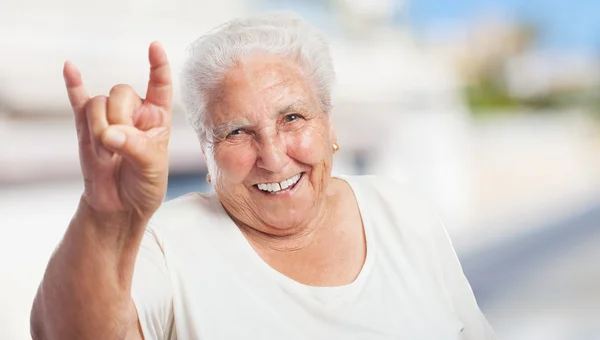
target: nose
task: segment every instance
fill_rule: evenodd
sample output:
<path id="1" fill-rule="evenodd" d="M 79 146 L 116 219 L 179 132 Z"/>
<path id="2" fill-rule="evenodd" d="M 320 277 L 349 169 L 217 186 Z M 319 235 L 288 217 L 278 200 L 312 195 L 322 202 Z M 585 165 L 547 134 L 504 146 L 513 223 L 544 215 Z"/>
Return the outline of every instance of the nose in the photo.
<path id="1" fill-rule="evenodd" d="M 263 142 L 259 146 L 257 162 L 257 166 L 268 171 L 276 173 L 279 172 L 285 168 L 289 162 L 289 158 L 286 153 L 286 149 L 285 144 L 280 135 L 276 135 L 270 138 L 265 138 Z"/>

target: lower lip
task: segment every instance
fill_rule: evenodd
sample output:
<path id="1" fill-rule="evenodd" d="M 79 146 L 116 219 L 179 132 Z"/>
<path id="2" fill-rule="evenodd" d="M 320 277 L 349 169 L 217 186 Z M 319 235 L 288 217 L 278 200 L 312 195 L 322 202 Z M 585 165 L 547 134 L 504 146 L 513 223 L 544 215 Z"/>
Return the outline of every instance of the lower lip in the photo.
<path id="1" fill-rule="evenodd" d="M 255 189 L 265 195 L 269 197 L 275 198 L 279 198 L 288 196 L 294 193 L 300 185 L 303 180 L 305 173 L 303 172 L 297 182 L 293 185 L 292 186 L 280 191 L 276 192 L 277 193 L 272 193 L 258 189 L 255 185 Z"/>

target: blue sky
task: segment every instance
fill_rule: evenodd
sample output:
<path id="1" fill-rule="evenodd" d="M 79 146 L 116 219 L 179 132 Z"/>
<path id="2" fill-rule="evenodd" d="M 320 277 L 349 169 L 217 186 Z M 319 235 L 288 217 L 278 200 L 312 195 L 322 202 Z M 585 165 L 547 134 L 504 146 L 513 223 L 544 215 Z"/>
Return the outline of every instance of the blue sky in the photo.
<path id="1" fill-rule="evenodd" d="M 580 50 L 600 52 L 600 0 L 479 0 L 413 0 L 408 3 L 412 25 L 417 31 L 425 30 L 439 22 L 455 21 L 460 22 L 476 17 L 478 13 L 495 11 L 527 20 L 541 28 L 540 48 L 558 50 Z"/>

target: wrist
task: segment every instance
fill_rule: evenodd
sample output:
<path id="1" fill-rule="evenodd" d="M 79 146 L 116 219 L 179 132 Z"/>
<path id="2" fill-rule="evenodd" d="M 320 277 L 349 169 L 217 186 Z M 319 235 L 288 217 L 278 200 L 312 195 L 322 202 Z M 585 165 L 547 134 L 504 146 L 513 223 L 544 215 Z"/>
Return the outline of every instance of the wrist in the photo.
<path id="1" fill-rule="evenodd" d="M 70 225 L 81 226 L 85 226 L 85 229 L 89 229 L 90 235 L 103 240 L 109 240 L 113 239 L 122 243 L 129 240 L 140 240 L 144 230 L 151 217 L 142 216 L 135 211 L 104 212 L 96 210 L 93 206 L 88 203 L 84 196 L 80 200 L 76 213 Z"/>

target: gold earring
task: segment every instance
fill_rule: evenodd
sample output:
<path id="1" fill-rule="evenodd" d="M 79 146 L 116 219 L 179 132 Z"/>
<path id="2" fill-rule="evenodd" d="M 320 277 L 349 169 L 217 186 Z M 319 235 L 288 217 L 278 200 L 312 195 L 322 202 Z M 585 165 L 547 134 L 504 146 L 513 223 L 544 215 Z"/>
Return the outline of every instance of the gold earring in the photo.
<path id="1" fill-rule="evenodd" d="M 210 185 L 211 181 L 211 177 L 209 172 L 206 176 L 206 180 Z"/>
<path id="2" fill-rule="evenodd" d="M 340 148 L 338 143 L 336 142 L 334 142 L 333 145 L 333 152 L 334 154 L 338 152 Z"/>

